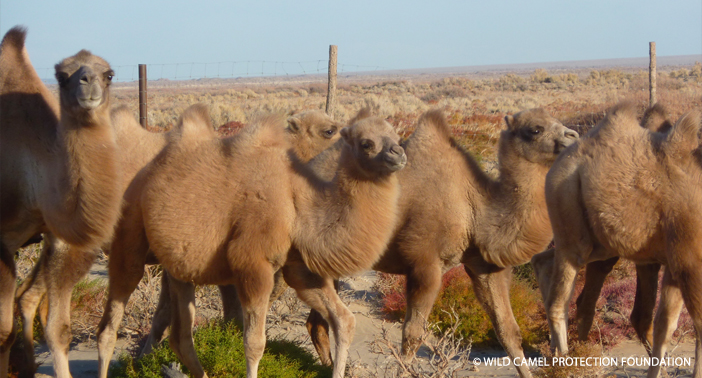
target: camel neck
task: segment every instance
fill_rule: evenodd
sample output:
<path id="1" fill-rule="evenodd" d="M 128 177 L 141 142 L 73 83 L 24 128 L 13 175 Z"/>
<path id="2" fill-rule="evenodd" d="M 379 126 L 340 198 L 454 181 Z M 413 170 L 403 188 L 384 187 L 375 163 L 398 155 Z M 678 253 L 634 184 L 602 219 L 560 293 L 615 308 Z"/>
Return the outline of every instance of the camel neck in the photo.
<path id="1" fill-rule="evenodd" d="M 47 191 L 40 200 L 45 211 L 45 219 L 49 228 L 68 243 L 82 246 L 99 247 L 111 234 L 119 212 L 121 198 L 120 187 L 120 176 L 115 138 L 107 110 L 90 117 L 72 117 L 62 111 L 61 121 L 57 129 L 57 169 L 52 173 L 53 183 L 43 190 Z"/>
<path id="2" fill-rule="evenodd" d="M 360 169 L 350 157 L 350 153 L 345 149 L 341 155 L 341 160 L 336 176 L 331 182 L 313 189 L 313 194 L 297 204 L 298 214 L 294 244 L 298 249 L 308 267 L 315 273 L 328 277 L 338 277 L 350 275 L 370 268 L 377 260 L 386 247 L 396 222 L 399 193 L 399 184 L 395 175 L 388 175 L 371 178 L 365 174 L 358 175 Z"/>

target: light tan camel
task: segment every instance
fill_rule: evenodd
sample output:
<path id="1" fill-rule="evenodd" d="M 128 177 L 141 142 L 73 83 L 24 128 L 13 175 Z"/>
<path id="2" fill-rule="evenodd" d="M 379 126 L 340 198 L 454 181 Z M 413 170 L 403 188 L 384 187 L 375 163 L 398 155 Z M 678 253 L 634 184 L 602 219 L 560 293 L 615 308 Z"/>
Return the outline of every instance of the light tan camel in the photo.
<path id="1" fill-rule="evenodd" d="M 292 147 L 300 162 L 305 163 L 335 143 L 341 138 L 339 132 L 343 126 L 340 122 L 335 121 L 324 112 L 316 110 L 311 110 L 289 115 L 287 120 L 288 124 L 286 131 Z M 156 310 L 153 317 L 150 333 L 140 355 L 150 353 L 156 343 L 160 342 L 171 321 L 171 308 L 167 272 L 162 275 L 162 287 Z M 236 292 L 236 288 L 232 285 L 219 286 L 223 303 L 224 320 L 234 320 L 243 326 L 243 316 L 241 306 Z M 287 287 L 283 282 L 282 271 L 278 270 L 275 275 L 276 289 L 271 296 L 271 302 L 277 298 Z"/>
<path id="2" fill-rule="evenodd" d="M 698 137 L 701 117 L 699 112 L 692 112 L 683 116 L 667 134 L 651 132 L 639 126 L 633 105 L 626 103 L 614 107 L 601 123 L 577 144 L 564 152 L 547 177 L 547 202 L 556 244 L 548 295 L 545 301 L 551 334 L 551 347 L 561 354 L 567 353 L 567 308 L 577 270 L 587 262 L 620 256 L 644 264 L 654 263 L 666 265 L 660 304 L 654 326 L 652 357 L 661 358 L 676 324 L 684 300 L 698 334 L 694 377 L 701 377 L 702 351 L 699 334 L 702 330 L 702 272 L 700 268 L 702 228 L 702 175 Z M 658 377 L 660 365 L 649 368 L 648 377 Z"/>
<path id="3" fill-rule="evenodd" d="M 653 334 L 653 314 L 658 286 L 658 275 L 660 268 L 660 264 L 636 264 L 637 284 L 634 305 L 630 317 L 631 323 L 639 339 L 650 354 Z M 584 287 L 576 301 L 577 307 L 576 318 L 579 340 L 587 341 L 596 310 L 596 303 L 600 295 L 601 290 L 607 276 L 612 270 L 620 257 L 614 257 L 606 260 L 594 261 L 587 264 Z M 658 103 L 646 110 L 642 118 L 641 126 L 653 132 L 667 133 L 673 126 L 666 109 L 662 104 Z M 532 260 L 537 268 L 539 287 L 545 299 L 549 290 L 549 281 L 551 276 L 554 249 L 550 249 L 534 256 Z"/>
<path id="4" fill-rule="evenodd" d="M 166 145 L 166 134 L 149 132 L 142 128 L 125 105 L 112 110 L 110 114 L 111 123 L 115 133 L 119 166 L 121 171 L 120 193 L 124 193 L 128 185 L 140 169 L 144 167 Z M 46 301 L 43 302 L 47 289 L 47 264 L 42 261 L 55 254 L 66 252 L 57 251 L 56 247 L 66 249 L 66 245 L 54 245 L 49 238 L 45 243 L 39 260 L 28 277 L 24 280 L 18 289 L 16 294 L 23 322 L 23 333 L 25 352 L 25 356 L 27 363 L 25 375 L 32 376 L 36 367 L 34 363 L 33 328 L 35 316 L 39 305 L 43 303 L 41 314 L 42 323 L 45 323 L 46 311 Z"/>
<path id="5" fill-rule="evenodd" d="M 126 106 L 121 106 L 111 110 L 111 121 L 115 131 L 120 165 L 122 173 L 122 193 L 140 170 L 158 154 L 167 142 L 167 133 L 157 133 L 149 132 L 140 125 Z M 333 120 L 323 112 L 314 110 L 292 115 L 288 118 L 288 134 L 298 156 L 306 161 L 338 140 L 341 124 Z M 25 342 L 25 356 L 27 363 L 25 375 L 32 377 L 36 368 L 34 363 L 33 332 L 34 317 L 46 291 L 44 275 L 46 265 L 38 262 L 32 272 L 17 290 L 17 296 L 23 320 L 23 335 Z M 170 322 L 170 303 L 163 298 L 170 298 L 166 288 L 165 295 L 160 296 L 150 336 L 144 350 L 149 352 L 155 340 L 159 340 Z M 236 298 L 236 291 L 231 287 L 220 287 L 225 305 L 225 318 L 232 318 L 234 314 L 241 311 L 240 306 L 232 308 L 230 297 Z M 55 248 L 48 239 L 44 246 L 40 261 L 53 253 Z M 46 306 L 43 306 L 42 323 L 46 321 Z M 162 282 L 167 286 L 167 277 L 164 273 Z M 276 279 L 282 280 L 282 273 L 276 275 Z"/>
<path id="6" fill-rule="evenodd" d="M 337 342 L 334 377 L 342 377 L 355 322 L 353 315 L 340 300 L 333 287 L 332 279 L 369 268 L 386 246 L 396 221 L 399 186 L 395 173 L 407 163 L 404 151 L 398 144 L 399 137 L 386 122 L 376 118 L 354 118 L 350 126 L 341 130 L 344 145 L 335 179 L 330 183 L 321 181 L 296 158 L 278 120 L 268 117 L 234 137 L 220 140 L 211 133 L 203 105 L 186 110 L 171 142 L 135 179 L 125 194 L 126 207 L 116 233 L 109 262 L 110 278 L 108 301 L 98 332 L 101 377 L 105 377 L 114 346 L 116 329 L 122 318 L 125 303 L 142 276 L 149 248 L 171 277 L 169 283 L 174 309 L 170 341 L 173 350 L 196 377 L 205 376 L 192 345 L 194 284 L 234 284 L 244 310 L 244 337 L 248 377 L 255 377 L 265 343 L 265 315 L 273 285 L 273 273 L 283 265 L 285 280 L 307 304 L 321 312 L 333 324 Z"/>
<path id="7" fill-rule="evenodd" d="M 46 244 L 54 247 L 52 257 L 41 260 L 47 272 L 48 316 L 45 332 L 47 342 L 52 353 L 57 377 L 69 377 L 67 354 L 70 340 L 70 294 L 75 283 L 86 274 L 100 246 L 112 236 L 119 212 L 120 196 L 118 184 L 120 179 L 114 134 L 109 120 L 109 85 L 114 74 L 108 63 L 84 50 L 56 65 L 56 75 L 59 85 L 60 106 L 39 78 L 29 60 L 24 44 L 26 30 L 15 27 L 6 34 L 0 46 L 0 131 L 0 200 L 0 376 L 7 376 L 9 349 L 14 340 L 13 315 L 16 276 L 14 258 L 15 251 L 36 234 L 45 233 Z"/>
<path id="8" fill-rule="evenodd" d="M 403 353 L 413 357 L 425 330 L 424 326 L 440 288 L 442 273 L 462 262 L 472 281 L 476 295 L 494 325 L 498 339 L 512 358 L 523 357 L 520 332 L 512 312 L 508 294 L 511 277 L 511 267 L 528 261 L 531 256 L 545 248 L 552 238 L 543 189 L 546 173 L 560 151 L 577 139 L 577 133 L 568 129 L 542 109 L 532 109 L 505 118 L 507 129 L 502 132 L 499 144 L 499 180 L 494 180 L 487 176 L 471 156 L 455 143 L 443 115 L 438 111 L 429 112 L 420 119 L 416 130 L 404 146 L 410 163 L 398 175 L 402 189 L 400 204 L 400 223 L 387 250 L 373 268 L 379 271 L 405 275 L 407 279 L 407 310 L 403 331 Z M 319 317 L 312 312 L 307 327 L 312 330 L 314 344 L 323 360 L 330 360 L 327 332 Z M 527 377 L 531 374 L 526 367 L 517 367 L 521 376 Z"/>

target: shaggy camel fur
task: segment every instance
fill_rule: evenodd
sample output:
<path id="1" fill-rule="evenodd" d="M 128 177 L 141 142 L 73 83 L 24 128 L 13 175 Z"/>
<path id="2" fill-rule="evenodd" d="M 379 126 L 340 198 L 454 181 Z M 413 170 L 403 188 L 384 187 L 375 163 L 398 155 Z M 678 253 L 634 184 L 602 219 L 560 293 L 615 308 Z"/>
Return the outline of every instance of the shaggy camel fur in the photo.
<path id="1" fill-rule="evenodd" d="M 117 230 L 109 262 L 110 278 L 108 301 L 98 332 L 101 377 L 105 377 L 125 303 L 141 278 L 149 249 L 169 273 L 171 298 L 174 307 L 170 341 L 173 350 L 196 377 L 206 376 L 196 356 L 192 342 L 194 284 L 234 284 L 244 311 L 244 338 L 248 377 L 255 377 L 265 343 L 265 315 L 273 285 L 274 272 L 282 266 L 286 281 L 307 304 L 319 311 L 333 324 L 337 342 L 334 377 L 342 377 L 355 322 L 354 317 L 335 292 L 332 279 L 369 268 L 386 246 L 396 222 L 399 185 L 395 173 L 406 165 L 406 154 L 398 144 L 399 138 L 388 123 L 376 118 L 355 119 L 340 132 L 344 142 L 337 175 L 331 183 L 321 181 L 294 156 L 277 118 L 266 118 L 234 137 L 221 140 L 213 136 L 204 106 L 193 106 L 184 113 L 171 142 L 135 179 L 125 194 L 127 206 Z"/>
<path id="2" fill-rule="evenodd" d="M 567 308 L 577 270 L 586 262 L 622 257 L 644 264 L 654 263 L 666 265 L 660 304 L 654 326 L 652 357 L 662 358 L 675 325 L 684 300 L 698 334 L 694 377 L 702 377 L 702 347 L 699 336 L 702 331 L 702 273 L 700 269 L 702 220 L 699 215 L 702 210 L 702 168 L 700 164 L 698 133 L 700 129 L 700 112 L 692 112 L 683 116 L 667 134 L 650 132 L 638 125 L 633 104 L 623 103 L 612 109 L 602 122 L 577 144 L 563 153 L 547 177 L 547 203 L 553 226 L 556 246 L 548 295 L 545 300 L 553 349 L 562 354 L 567 353 Z M 660 365 L 649 368 L 649 377 L 658 377 Z"/>
<path id="3" fill-rule="evenodd" d="M 84 50 L 56 65 L 56 75 L 59 85 L 60 106 L 33 69 L 24 46 L 26 31 L 16 26 L 6 34 L 0 47 L 0 136 L 2 143 L 0 158 L 0 376 L 7 376 L 9 349 L 14 339 L 13 312 L 16 276 L 14 258 L 15 251 L 34 236 L 43 233 L 52 252 L 49 258 L 41 259 L 47 273 L 48 313 L 45 335 L 53 357 L 57 377 L 69 377 L 67 354 L 70 338 L 70 294 L 75 283 L 86 274 L 100 246 L 112 236 L 119 212 L 120 196 L 118 184 L 120 179 L 114 134 L 109 120 L 109 85 L 114 74 L 108 63 Z"/>
<path id="4" fill-rule="evenodd" d="M 330 147 L 340 139 L 339 132 L 343 126 L 340 122 L 335 121 L 324 112 L 316 110 L 310 110 L 288 116 L 287 134 L 294 152 L 301 162 L 305 163 L 324 150 Z M 167 272 L 162 275 L 162 288 L 157 307 L 155 311 L 149 336 L 142 350 L 141 355 L 150 353 L 155 344 L 163 338 L 164 333 L 171 321 L 171 308 Z M 236 288 L 232 285 L 219 286 L 222 299 L 225 320 L 235 320 L 243 326 L 243 316 L 241 306 L 236 292 Z M 284 283 L 281 270 L 275 273 L 275 289 L 271 297 L 271 302 L 279 296 L 288 287 Z"/>
<path id="5" fill-rule="evenodd" d="M 639 339 L 650 354 L 651 350 L 653 331 L 653 314 L 658 286 L 658 276 L 660 264 L 636 264 L 637 284 L 634 305 L 630 317 L 631 323 Z M 596 304 L 606 277 L 612 270 L 620 257 L 616 257 L 609 259 L 587 263 L 584 288 L 576 300 L 577 307 L 576 318 L 579 340 L 587 341 L 596 310 Z M 647 109 L 642 118 L 641 126 L 653 132 L 666 133 L 674 126 L 669 119 L 668 113 L 664 106 L 659 103 Z M 551 275 L 554 249 L 549 250 L 535 256 L 531 259 L 538 268 L 539 289 L 545 299 L 549 290 L 549 282 Z"/>
<path id="6" fill-rule="evenodd" d="M 552 238 L 543 189 L 546 173 L 560 151 L 577 139 L 577 133 L 566 128 L 542 109 L 532 109 L 505 118 L 507 129 L 502 132 L 499 144 L 499 180 L 493 180 L 486 175 L 472 157 L 456 144 L 441 111 L 431 111 L 422 116 L 414 133 L 404 145 L 410 163 L 398 175 L 402 189 L 400 201 L 400 223 L 387 250 L 373 268 L 379 271 L 405 275 L 407 279 L 407 310 L 403 331 L 403 353 L 413 356 L 425 331 L 424 326 L 440 288 L 442 273 L 462 262 L 472 281 L 477 297 L 493 323 L 499 340 L 512 358 L 523 357 L 520 333 L 512 312 L 508 295 L 512 266 L 521 264 L 546 247 Z M 319 317 L 311 313 L 307 329 L 312 329 L 315 346 L 321 356 L 331 359 L 324 323 L 320 325 Z M 526 377 L 531 375 L 526 367 L 517 367 L 521 376 Z"/>

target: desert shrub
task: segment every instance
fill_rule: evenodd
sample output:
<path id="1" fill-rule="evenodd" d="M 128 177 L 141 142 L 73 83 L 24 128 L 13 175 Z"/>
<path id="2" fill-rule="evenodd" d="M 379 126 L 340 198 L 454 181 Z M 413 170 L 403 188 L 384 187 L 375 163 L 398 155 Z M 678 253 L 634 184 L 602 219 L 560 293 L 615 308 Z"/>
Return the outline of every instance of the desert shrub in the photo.
<path id="1" fill-rule="evenodd" d="M 541 354 L 546 360 L 550 366 L 544 366 L 533 371 L 534 377 L 541 378 L 594 378 L 602 376 L 604 368 L 593 363 L 591 366 L 568 366 L 565 364 L 552 364 L 554 355 L 546 343 L 542 343 L 539 348 Z M 579 357 L 603 357 L 603 350 L 597 345 L 580 342 L 575 342 L 569 349 L 568 357 L 578 358 Z"/>
<path id="2" fill-rule="evenodd" d="M 197 329 L 194 334 L 195 349 L 198 353 L 198 357 L 209 377 L 246 377 L 246 362 L 242 335 L 238 328 L 232 323 L 224 323 L 220 321 L 213 321 Z M 269 340 L 259 366 L 259 377 L 331 377 L 331 369 L 317 364 L 313 355 L 295 343 L 281 340 Z M 116 378 L 162 378 L 161 365 L 168 365 L 172 362 L 178 362 L 176 355 L 170 348 L 167 342 L 163 342 L 150 354 L 136 360 L 131 355 L 123 354 L 119 359 L 119 363 L 111 369 L 110 376 Z"/>
<path id="3" fill-rule="evenodd" d="M 447 272 L 442 279 L 442 288 L 429 317 L 429 322 L 437 324 L 439 330 L 443 331 L 455 323 L 449 314 L 441 309 L 453 308 L 461 321 L 456 331 L 465 340 L 472 340 L 474 346 L 485 346 L 496 347 L 500 346 L 487 313 L 482 308 L 473 291 L 471 281 L 461 266 Z M 528 347 L 533 347 L 545 339 L 548 331 L 540 296 L 531 284 L 520 279 L 515 279 L 512 283 L 510 294 L 510 302 L 516 319 L 521 329 L 524 344 Z M 394 320 L 403 319 L 406 310 L 405 287 L 406 283 L 404 277 L 381 274 L 379 280 L 389 280 L 390 284 L 384 283 L 388 288 L 381 292 L 382 311 L 390 318 Z"/>

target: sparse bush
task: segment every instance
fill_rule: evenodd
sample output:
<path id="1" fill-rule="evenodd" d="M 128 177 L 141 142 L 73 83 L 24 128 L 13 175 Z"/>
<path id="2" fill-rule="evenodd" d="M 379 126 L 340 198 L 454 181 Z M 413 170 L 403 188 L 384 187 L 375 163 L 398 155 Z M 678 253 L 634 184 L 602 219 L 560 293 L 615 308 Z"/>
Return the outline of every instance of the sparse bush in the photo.
<path id="1" fill-rule="evenodd" d="M 429 317 L 429 322 L 437 325 L 439 330 L 443 331 L 453 324 L 452 318 L 441 309 L 454 308 L 461 324 L 457 327 L 457 333 L 465 340 L 472 340 L 474 346 L 481 346 L 500 347 L 489 318 L 476 298 L 472 288 L 472 283 L 462 267 L 457 267 L 447 272 L 442 279 L 442 288 Z M 533 288 L 531 284 L 522 280 L 514 279 L 510 291 L 510 300 L 515 317 L 521 329 L 524 344 L 529 347 L 533 347 L 545 339 L 548 332 L 544 312 L 539 292 Z M 386 281 L 391 284 L 381 283 L 387 287 L 381 292 L 382 298 L 382 311 L 394 320 L 403 320 L 406 309 L 405 284 L 404 277 L 381 274 L 378 281 Z"/>
<path id="2" fill-rule="evenodd" d="M 232 323 L 223 323 L 219 321 L 213 321 L 195 331 L 194 336 L 195 348 L 198 353 L 198 357 L 209 377 L 215 378 L 246 377 L 246 362 L 242 335 L 238 328 Z M 317 364 L 312 354 L 294 343 L 280 340 L 269 340 L 259 366 L 259 377 L 306 377 L 310 378 L 331 376 L 331 369 Z M 178 361 L 176 355 L 169 347 L 167 342 L 163 342 L 150 354 L 136 360 L 132 356 L 125 354 L 120 356 L 118 364 L 111 369 L 110 376 L 114 378 L 162 378 L 161 367 Z"/>

